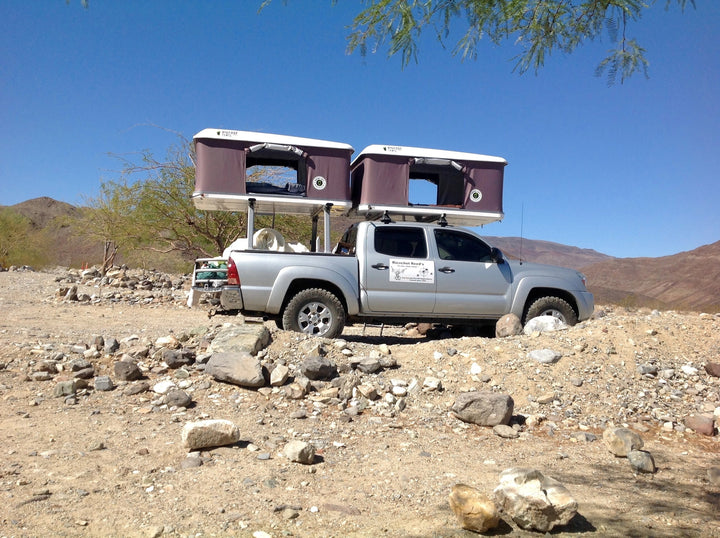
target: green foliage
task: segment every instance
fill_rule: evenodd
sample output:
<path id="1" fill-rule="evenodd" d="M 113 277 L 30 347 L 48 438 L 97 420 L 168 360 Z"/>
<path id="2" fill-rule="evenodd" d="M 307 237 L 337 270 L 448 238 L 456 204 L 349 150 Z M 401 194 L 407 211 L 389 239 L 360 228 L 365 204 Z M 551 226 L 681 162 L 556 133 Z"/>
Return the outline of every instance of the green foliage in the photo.
<path id="1" fill-rule="evenodd" d="M 631 22 L 638 22 L 644 11 L 655 4 L 656 0 L 438 0 L 371 0 L 366 8 L 357 15 L 353 22 L 348 40 L 348 52 L 359 50 L 363 56 L 370 50 L 374 52 L 387 43 L 389 56 L 401 54 L 403 67 L 413 60 L 417 61 L 418 41 L 424 29 L 431 27 L 442 47 L 453 32 L 455 20 L 460 19 L 464 32 L 453 48 L 453 52 L 464 58 L 476 59 L 483 36 L 498 46 L 509 39 L 522 50 L 515 57 L 515 69 L 521 73 L 531 70 L 538 71 L 553 52 L 571 53 L 582 44 L 599 38 L 605 29 L 615 46 L 597 68 L 596 74 L 601 75 L 607 71 L 608 83 L 622 82 L 641 69 L 647 77 L 647 62 L 645 50 L 634 40 L 625 36 Z M 676 4 L 683 10 L 689 4 L 695 6 L 694 0 L 665 0 L 665 10 Z"/>
<path id="2" fill-rule="evenodd" d="M 7 267 L 14 265 L 27 265 L 35 267 L 42 267 L 48 263 L 47 251 L 47 241 L 43 233 L 34 229 L 29 219 L 11 208 L 4 207 L 0 209 L 0 266 Z"/>
<path id="3" fill-rule="evenodd" d="M 184 139 L 181 144 L 170 148 L 165 161 L 159 161 L 149 152 L 142 152 L 137 159 L 123 158 L 123 169 L 119 179 L 106 181 L 101 186 L 99 196 L 88 201 L 89 208 L 84 221 L 89 232 L 99 239 L 112 241 L 117 244 L 124 259 L 138 258 L 134 251 L 144 251 L 148 253 L 178 253 L 187 260 L 201 256 L 214 256 L 242 232 L 245 217 L 231 212 L 207 212 L 196 209 L 192 202 L 191 197 L 194 187 L 194 167 L 188 155 L 191 150 L 190 144 Z"/>
<path id="4" fill-rule="evenodd" d="M 98 196 L 89 200 L 82 223 L 85 232 L 98 241 L 112 241 L 118 246 L 121 259 L 128 264 L 172 270 L 187 269 L 189 261 L 197 257 L 217 257 L 235 238 L 246 236 L 246 216 L 242 213 L 222 211 L 203 211 L 196 208 L 191 199 L 195 182 L 195 169 L 191 159 L 193 146 L 183 138 L 179 144 L 170 148 L 164 161 L 158 161 L 150 152 L 143 152 L 136 158 L 123 158 L 123 169 L 118 179 L 103 182 Z M 308 242 L 311 232 L 311 220 L 283 215 L 256 217 L 256 229 L 267 226 L 279 230 L 290 241 Z M 258 176 L 256 180 L 266 179 Z"/>

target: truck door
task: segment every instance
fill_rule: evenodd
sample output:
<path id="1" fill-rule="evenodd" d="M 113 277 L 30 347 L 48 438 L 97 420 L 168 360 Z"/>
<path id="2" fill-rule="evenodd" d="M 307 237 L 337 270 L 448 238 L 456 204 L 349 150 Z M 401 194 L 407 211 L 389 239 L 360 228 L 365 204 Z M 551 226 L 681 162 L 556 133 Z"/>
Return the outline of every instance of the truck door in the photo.
<path id="1" fill-rule="evenodd" d="M 434 312 L 438 314 L 466 314 L 481 317 L 499 317 L 508 311 L 512 278 L 508 263 L 498 263 L 492 260 L 491 247 L 474 235 L 456 229 L 438 228 L 433 231 L 438 257 L 436 268 L 437 276 L 437 293 Z"/>
<path id="2" fill-rule="evenodd" d="M 382 224 L 374 224 L 368 228 L 365 260 L 362 269 L 361 279 L 364 309 L 369 312 L 398 313 L 404 314 L 421 313 L 432 313 L 435 300 L 435 280 L 434 261 L 428 257 L 427 239 L 423 228 Z"/>

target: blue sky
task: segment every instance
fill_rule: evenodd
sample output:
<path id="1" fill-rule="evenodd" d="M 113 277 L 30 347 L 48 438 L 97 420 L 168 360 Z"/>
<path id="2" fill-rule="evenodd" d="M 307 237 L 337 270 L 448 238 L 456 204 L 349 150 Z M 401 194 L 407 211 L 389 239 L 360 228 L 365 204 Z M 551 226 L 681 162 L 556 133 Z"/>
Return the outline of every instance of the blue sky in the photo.
<path id="1" fill-rule="evenodd" d="M 399 57 L 387 58 L 385 49 L 365 57 L 346 54 L 347 27 L 362 3 L 344 0 L 333 7 L 330 1 L 275 1 L 258 15 L 258 1 L 94 1 L 84 10 L 78 0 L 0 1 L 4 30 L 0 35 L 0 205 L 10 205 L 42 195 L 78 205 L 97 193 L 102 181 L 117 178 L 121 164 L 112 154 L 128 154 L 149 148 L 160 158 L 177 139 L 168 129 L 190 137 L 207 127 L 269 132 L 346 142 L 358 151 L 373 143 L 426 147 L 498 155 L 507 159 L 503 222 L 486 225 L 481 234 L 542 239 L 595 250 L 618 257 L 670 255 L 720 240 L 720 2 L 697 0 L 698 9 L 664 11 L 662 0 L 628 31 L 649 51 L 650 79 L 640 76 L 610 88 L 593 71 L 611 45 L 607 38 L 587 45 L 571 55 L 553 54 L 538 75 L 512 73 L 513 44 L 481 46 L 478 61 L 460 62 L 428 35 L 421 44 L 419 62 L 402 69 Z"/>

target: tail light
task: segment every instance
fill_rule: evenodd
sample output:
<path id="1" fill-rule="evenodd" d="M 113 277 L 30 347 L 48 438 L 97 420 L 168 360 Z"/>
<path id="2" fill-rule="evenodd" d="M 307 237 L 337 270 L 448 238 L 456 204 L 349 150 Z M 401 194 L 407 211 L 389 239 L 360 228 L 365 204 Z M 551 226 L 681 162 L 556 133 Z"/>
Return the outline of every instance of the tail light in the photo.
<path id="1" fill-rule="evenodd" d="M 239 274 L 235 263 L 232 258 L 229 257 L 227 265 L 227 284 L 232 285 L 239 286 L 240 284 Z"/>

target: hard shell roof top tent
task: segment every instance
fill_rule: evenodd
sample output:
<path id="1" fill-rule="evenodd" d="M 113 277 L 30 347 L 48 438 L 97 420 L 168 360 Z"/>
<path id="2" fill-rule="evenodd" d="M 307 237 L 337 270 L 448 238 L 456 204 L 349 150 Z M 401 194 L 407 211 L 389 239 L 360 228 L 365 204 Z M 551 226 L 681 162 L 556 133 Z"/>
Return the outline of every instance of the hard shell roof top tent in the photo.
<path id="1" fill-rule="evenodd" d="M 504 217 L 502 205 L 504 167 L 508 164 L 504 158 L 477 154 L 412 147 L 372 145 L 365 148 L 351 163 L 351 188 L 353 204 L 353 212 L 371 219 L 379 217 L 386 213 L 402 218 L 413 218 L 419 220 L 437 220 L 443 215 L 448 223 L 467 226 L 477 226 L 500 220 Z M 411 179 L 424 179 L 434 184 L 438 193 L 435 203 L 424 204 L 412 203 L 409 198 L 409 185 Z"/>
<path id="2" fill-rule="evenodd" d="M 325 212 L 325 250 L 329 249 L 329 213 L 347 213 L 351 206 L 349 176 L 350 158 L 354 150 L 349 144 L 298 137 L 255 132 L 215 129 L 204 129 L 194 136 L 196 159 L 196 173 L 195 188 L 192 198 L 196 207 L 205 210 L 248 211 L 248 237 L 253 237 L 255 212 L 262 214 L 276 213 L 318 216 L 321 212 Z M 248 169 L 254 166 L 281 167 L 296 171 L 296 182 L 278 186 L 271 183 L 248 181 Z"/>
<path id="3" fill-rule="evenodd" d="M 297 214 L 312 214 L 327 203 L 333 203 L 333 212 L 344 212 L 350 208 L 349 163 L 354 149 L 348 144 L 290 136 L 254 132 L 211 129 L 205 129 L 194 136 L 196 159 L 196 180 L 193 201 L 198 209 L 239 211 L 246 209 L 250 198 L 256 199 L 256 211 L 263 213 L 271 213 L 277 209 L 284 213 Z M 251 184 L 246 176 L 247 169 L 255 165 L 288 167 L 297 171 L 297 185 L 283 188 L 266 184 Z"/>

